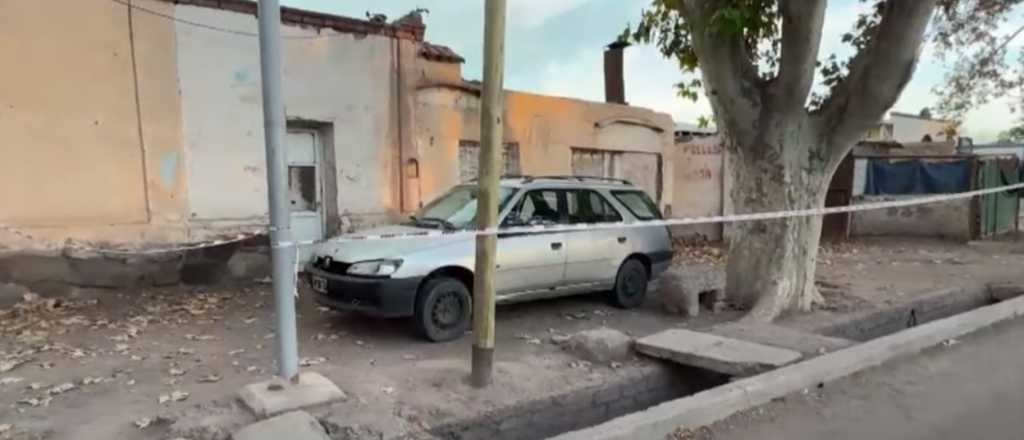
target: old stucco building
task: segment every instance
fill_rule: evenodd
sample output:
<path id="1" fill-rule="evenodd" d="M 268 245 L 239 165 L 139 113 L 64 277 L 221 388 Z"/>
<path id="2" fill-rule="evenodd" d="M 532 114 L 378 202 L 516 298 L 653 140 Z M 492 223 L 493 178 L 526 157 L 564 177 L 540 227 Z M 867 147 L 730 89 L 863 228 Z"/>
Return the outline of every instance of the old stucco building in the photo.
<path id="1" fill-rule="evenodd" d="M 71 242 L 100 247 L 138 248 L 163 247 L 264 230 L 268 221 L 255 3 L 245 0 L 80 0 L 54 7 L 46 2 L 4 2 L 0 14 L 0 60 L 6 73 L 0 88 L 0 132 L 4 133 L 0 166 L 0 248 L 56 255 Z M 301 239 L 315 239 L 387 220 L 413 210 L 452 185 L 473 177 L 479 140 L 479 84 L 463 80 L 460 57 L 449 49 L 424 42 L 425 27 L 416 13 L 394 20 L 362 20 L 284 8 L 284 85 L 289 134 L 287 140 L 293 221 Z M 598 174 L 635 179 L 666 207 L 672 203 L 672 161 L 662 153 L 673 144 L 670 116 L 622 104 L 584 101 L 509 91 L 506 95 L 506 170 L 526 174 Z"/>

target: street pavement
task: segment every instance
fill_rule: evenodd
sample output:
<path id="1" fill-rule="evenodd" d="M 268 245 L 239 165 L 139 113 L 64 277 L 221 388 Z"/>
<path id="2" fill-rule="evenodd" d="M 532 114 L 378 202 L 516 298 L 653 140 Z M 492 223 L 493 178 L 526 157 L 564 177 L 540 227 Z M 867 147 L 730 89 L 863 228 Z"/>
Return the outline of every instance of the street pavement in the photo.
<path id="1" fill-rule="evenodd" d="M 1024 317 L 940 346 L 912 358 L 896 361 L 820 388 L 806 391 L 737 415 L 684 438 L 724 440 L 825 439 L 831 440 L 894 439 L 951 440 L 972 439 L 997 440 L 1024 439 Z"/>

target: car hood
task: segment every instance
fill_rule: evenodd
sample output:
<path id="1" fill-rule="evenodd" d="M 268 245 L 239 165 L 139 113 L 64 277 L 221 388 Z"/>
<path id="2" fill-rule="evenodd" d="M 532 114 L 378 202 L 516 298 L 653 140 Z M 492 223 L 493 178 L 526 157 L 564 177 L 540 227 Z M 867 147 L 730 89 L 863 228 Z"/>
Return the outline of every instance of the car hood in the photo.
<path id="1" fill-rule="evenodd" d="M 362 261 L 396 258 L 402 258 L 413 253 L 450 245 L 471 239 L 471 236 L 451 237 L 421 237 L 390 239 L 380 239 L 345 241 L 347 237 L 374 235 L 417 233 L 428 231 L 438 231 L 434 229 L 422 228 L 404 225 L 388 225 L 361 231 L 357 234 L 347 234 L 329 239 L 317 246 L 314 256 L 329 256 L 336 261 L 352 263 Z"/>

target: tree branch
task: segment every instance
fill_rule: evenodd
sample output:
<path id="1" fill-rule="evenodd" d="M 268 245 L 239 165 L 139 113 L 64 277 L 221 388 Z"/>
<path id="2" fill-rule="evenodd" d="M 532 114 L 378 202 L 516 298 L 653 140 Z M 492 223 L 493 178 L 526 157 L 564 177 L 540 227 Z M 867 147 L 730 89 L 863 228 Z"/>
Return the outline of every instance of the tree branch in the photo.
<path id="1" fill-rule="evenodd" d="M 717 6 L 716 0 L 684 0 L 679 3 L 680 12 L 689 26 L 693 47 L 698 59 L 705 90 L 715 112 L 720 128 L 741 139 L 753 136 L 756 130 L 756 123 L 761 106 L 762 91 L 756 68 L 751 61 L 741 34 L 729 36 L 714 32 L 710 24 L 713 9 Z"/>
<path id="2" fill-rule="evenodd" d="M 936 7 L 936 0 L 888 0 L 883 7 L 882 17 L 869 44 L 852 59 L 848 76 L 834 88 L 831 96 L 814 115 L 822 129 L 834 160 L 845 155 L 851 145 L 862 137 L 865 131 L 878 122 L 896 101 L 911 78 L 917 63 L 924 33 Z"/>
<path id="3" fill-rule="evenodd" d="M 782 21 L 781 60 L 778 74 L 769 89 L 774 109 L 788 113 L 803 108 L 814 82 L 814 73 L 819 51 L 827 4 L 827 0 L 779 0 L 778 6 Z"/>

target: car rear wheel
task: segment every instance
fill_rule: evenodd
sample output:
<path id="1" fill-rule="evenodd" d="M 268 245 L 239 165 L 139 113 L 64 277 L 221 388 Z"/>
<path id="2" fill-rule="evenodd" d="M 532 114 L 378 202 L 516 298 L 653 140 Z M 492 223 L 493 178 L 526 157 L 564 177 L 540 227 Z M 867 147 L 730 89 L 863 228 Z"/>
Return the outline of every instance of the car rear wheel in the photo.
<path id="1" fill-rule="evenodd" d="M 470 291 L 464 283 L 457 279 L 445 276 L 430 279 L 422 285 L 417 296 L 414 319 L 417 330 L 424 338 L 433 342 L 444 342 L 459 339 L 471 326 L 472 301 Z"/>
<path id="2" fill-rule="evenodd" d="M 639 260 L 635 258 L 629 258 L 620 267 L 616 279 L 615 285 L 610 294 L 611 303 L 617 307 L 629 309 L 642 305 L 645 300 L 648 286 L 648 274 L 646 266 Z"/>

